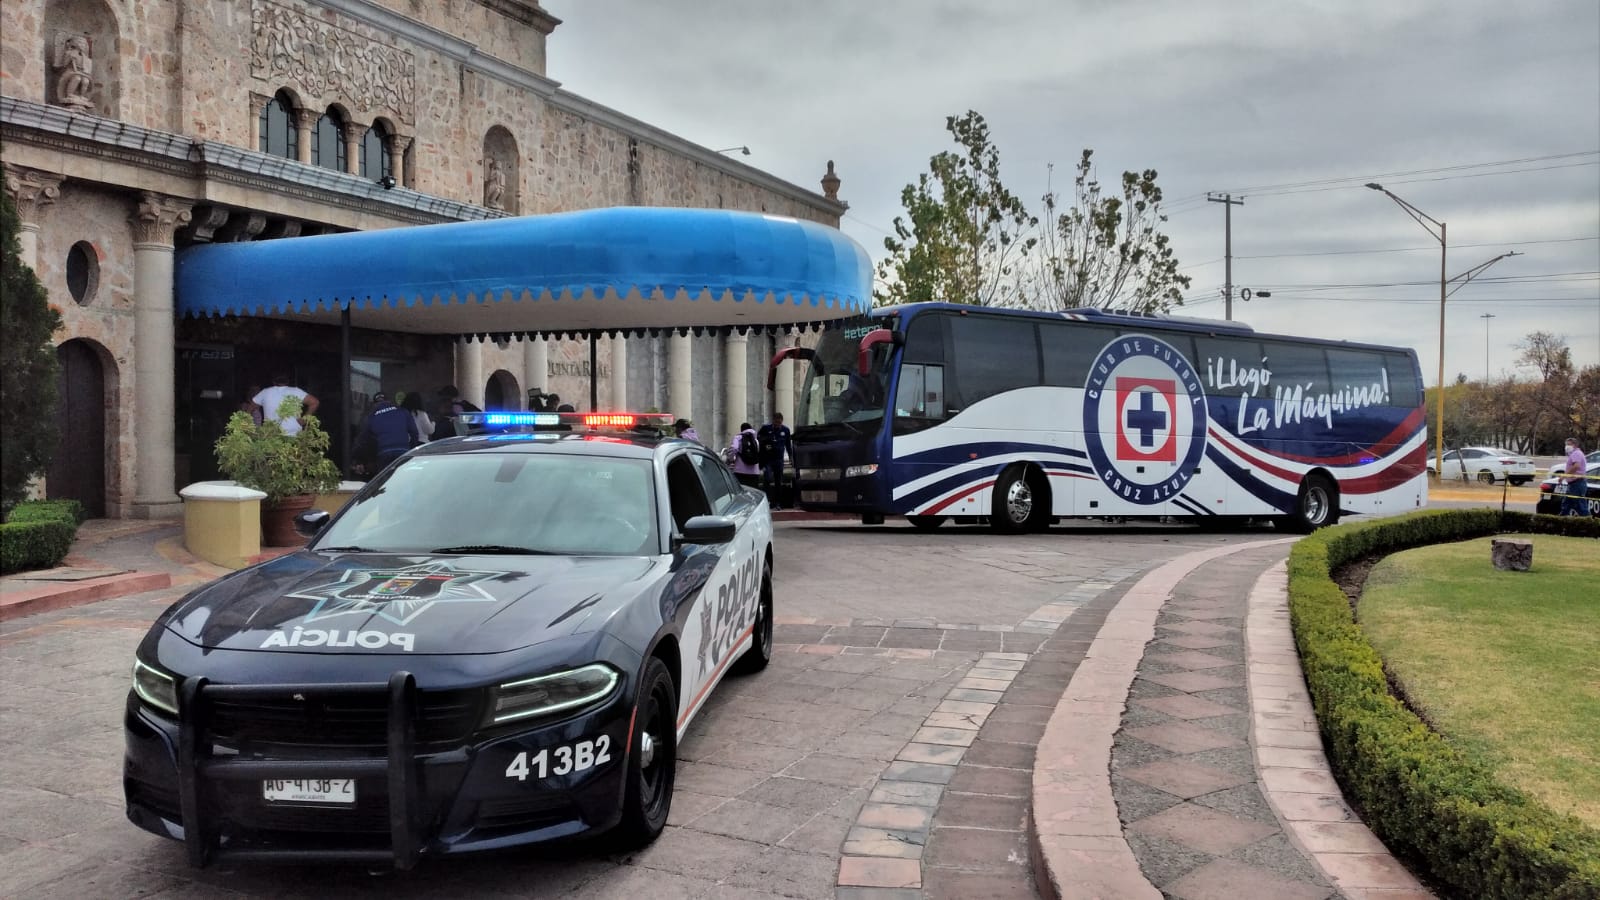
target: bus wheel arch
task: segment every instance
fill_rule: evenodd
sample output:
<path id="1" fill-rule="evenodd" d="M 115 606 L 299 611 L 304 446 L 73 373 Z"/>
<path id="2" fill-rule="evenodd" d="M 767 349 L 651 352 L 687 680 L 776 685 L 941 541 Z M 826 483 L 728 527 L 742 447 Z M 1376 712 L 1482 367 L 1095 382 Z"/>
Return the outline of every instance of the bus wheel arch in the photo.
<path id="1" fill-rule="evenodd" d="M 1301 483 L 1292 513 L 1280 520 L 1292 530 L 1301 533 L 1308 533 L 1319 528 L 1337 524 L 1340 515 L 1338 486 L 1331 474 L 1321 468 L 1307 473 Z"/>
<path id="2" fill-rule="evenodd" d="M 1050 523 L 1052 505 L 1049 481 L 1042 468 L 1034 463 L 1012 463 L 1002 471 L 995 481 L 990 522 L 992 528 L 999 532 L 1012 534 L 1045 530 Z"/>

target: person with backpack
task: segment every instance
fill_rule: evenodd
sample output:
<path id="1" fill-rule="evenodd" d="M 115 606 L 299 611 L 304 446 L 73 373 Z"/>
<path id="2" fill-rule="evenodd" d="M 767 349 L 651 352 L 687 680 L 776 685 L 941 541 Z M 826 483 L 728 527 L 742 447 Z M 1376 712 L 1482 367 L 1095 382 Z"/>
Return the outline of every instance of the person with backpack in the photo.
<path id="1" fill-rule="evenodd" d="M 728 448 L 724 450 L 723 457 L 732 467 L 738 480 L 743 486 L 760 488 L 761 464 L 760 446 L 756 431 L 748 422 L 743 422 Z"/>
<path id="2" fill-rule="evenodd" d="M 458 389 L 452 385 L 444 385 L 437 391 L 437 412 L 434 416 L 435 428 L 430 440 L 440 440 L 457 435 L 455 416 L 463 412 L 482 412 L 481 408 L 462 398 Z M 482 428 L 470 428 L 467 433 L 481 433 Z"/>
<path id="3" fill-rule="evenodd" d="M 757 434 L 760 450 L 762 471 L 761 485 L 774 509 L 782 509 L 786 504 L 786 488 L 785 464 L 790 455 L 791 430 L 786 426 L 782 412 L 774 412 L 771 422 L 763 425 Z"/>

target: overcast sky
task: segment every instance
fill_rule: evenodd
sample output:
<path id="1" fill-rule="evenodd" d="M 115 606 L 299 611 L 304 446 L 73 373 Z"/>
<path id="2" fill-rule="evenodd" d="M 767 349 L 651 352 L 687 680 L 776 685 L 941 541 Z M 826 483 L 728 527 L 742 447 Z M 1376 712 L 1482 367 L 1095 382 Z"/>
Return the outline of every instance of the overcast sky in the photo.
<path id="1" fill-rule="evenodd" d="M 1156 168 L 1169 210 L 1168 230 L 1191 286 L 1180 314 L 1223 318 L 1223 205 L 1204 200 L 1209 191 L 1245 197 L 1233 210 L 1233 283 L 1275 296 L 1234 304 L 1234 316 L 1263 330 L 1413 346 L 1432 385 L 1438 357 L 1439 243 L 1389 199 L 1360 185 L 1376 180 L 1448 227 L 1450 276 L 1511 250 L 1527 254 L 1502 260 L 1449 298 L 1445 355 L 1447 378 L 1512 370 L 1518 340 L 1536 328 L 1566 335 L 1579 366 L 1600 362 L 1600 3 L 1560 0 L 1517 5 L 1469 0 L 1203 0 L 812 0 L 544 0 L 562 23 L 550 40 L 548 74 L 569 90 L 714 149 L 748 144 L 751 164 L 812 190 L 833 158 L 850 208 L 841 227 L 879 260 L 902 191 L 950 141 L 944 118 L 975 109 L 987 118 L 1009 188 L 1032 204 L 1044 192 L 1048 164 L 1065 187 L 1081 148 L 1094 148 L 1103 182 L 1114 183 L 1124 169 Z"/>

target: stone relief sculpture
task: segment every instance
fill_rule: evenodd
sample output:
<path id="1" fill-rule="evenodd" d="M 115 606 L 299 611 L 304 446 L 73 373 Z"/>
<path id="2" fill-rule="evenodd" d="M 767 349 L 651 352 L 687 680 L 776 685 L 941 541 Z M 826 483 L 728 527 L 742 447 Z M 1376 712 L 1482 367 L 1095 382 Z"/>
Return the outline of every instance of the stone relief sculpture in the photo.
<path id="1" fill-rule="evenodd" d="M 93 64 L 90 42 L 84 34 L 57 33 L 53 62 L 58 72 L 56 87 L 57 104 L 82 111 L 92 109 L 94 104 L 91 98 Z"/>
<path id="2" fill-rule="evenodd" d="M 341 100 L 368 114 L 387 110 L 406 123 L 414 122 L 414 67 L 412 54 L 312 17 L 300 11 L 262 0 L 253 0 L 252 11 L 251 75 L 266 81 L 291 84 L 309 98 Z"/>
<path id="3" fill-rule="evenodd" d="M 491 209 L 501 210 L 505 208 L 505 201 L 506 177 L 504 167 L 496 157 L 491 156 L 486 159 L 485 190 L 485 196 L 484 205 Z"/>

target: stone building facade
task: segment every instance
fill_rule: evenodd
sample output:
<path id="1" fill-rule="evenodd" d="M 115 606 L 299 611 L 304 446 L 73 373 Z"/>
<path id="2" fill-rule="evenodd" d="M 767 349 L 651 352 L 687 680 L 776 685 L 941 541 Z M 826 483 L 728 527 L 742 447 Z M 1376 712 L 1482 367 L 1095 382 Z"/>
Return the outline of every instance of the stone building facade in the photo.
<path id="1" fill-rule="evenodd" d="M 278 320 L 175 320 L 172 294 L 175 256 L 197 242 L 269 239 L 619 205 L 668 205 L 764 211 L 837 226 L 844 209 L 830 165 L 820 193 L 796 186 L 568 91 L 546 75 L 546 43 L 561 23 L 535 0 L 179 0 L 6 0 L 0 8 L 0 163 L 23 224 L 23 250 L 65 320 L 58 337 L 65 440 L 46 482 L 49 494 L 83 499 L 94 513 L 122 518 L 176 515 L 178 486 L 215 474 L 209 446 L 243 393 L 283 367 L 325 400 L 338 389 L 337 330 Z M 484 342 L 358 331 L 354 338 L 356 403 L 374 391 L 425 390 L 453 382 L 473 401 L 520 409 L 529 389 L 554 391 L 586 410 L 593 389 L 600 405 L 663 409 L 694 418 L 703 437 L 721 439 L 737 424 L 792 405 L 792 377 L 781 380 L 775 401 L 762 390 L 766 358 L 788 336 L 721 334 L 597 340 L 598 377 L 591 383 L 588 340 Z M 356 424 L 335 420 L 328 427 L 342 437 Z"/>

